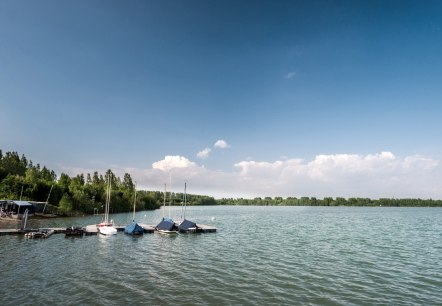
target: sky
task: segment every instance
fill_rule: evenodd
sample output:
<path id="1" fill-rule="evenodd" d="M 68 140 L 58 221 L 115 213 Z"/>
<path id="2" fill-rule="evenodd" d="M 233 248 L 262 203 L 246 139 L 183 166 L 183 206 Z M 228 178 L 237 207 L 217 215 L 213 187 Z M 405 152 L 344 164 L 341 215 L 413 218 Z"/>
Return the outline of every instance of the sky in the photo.
<path id="1" fill-rule="evenodd" d="M 0 5 L 0 150 L 15 151 L 59 174 L 63 172 L 72 176 L 110 169 L 121 177 L 128 172 L 137 183 L 139 189 L 162 190 L 165 182 L 175 192 L 183 191 L 186 181 L 189 193 L 223 197 L 366 197 L 425 198 L 442 199 L 442 17 L 442 1 L 283 1 L 224 1 L 203 0 L 131 1 L 1 0 Z"/>

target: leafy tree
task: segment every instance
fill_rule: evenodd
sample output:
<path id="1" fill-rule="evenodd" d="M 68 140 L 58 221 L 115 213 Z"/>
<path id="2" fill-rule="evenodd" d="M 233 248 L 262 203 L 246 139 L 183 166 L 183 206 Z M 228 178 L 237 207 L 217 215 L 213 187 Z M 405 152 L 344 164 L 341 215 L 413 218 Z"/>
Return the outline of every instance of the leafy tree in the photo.
<path id="1" fill-rule="evenodd" d="M 69 194 L 65 193 L 62 197 L 59 204 L 59 210 L 61 213 L 66 215 L 72 212 L 73 208 L 73 201 Z"/>

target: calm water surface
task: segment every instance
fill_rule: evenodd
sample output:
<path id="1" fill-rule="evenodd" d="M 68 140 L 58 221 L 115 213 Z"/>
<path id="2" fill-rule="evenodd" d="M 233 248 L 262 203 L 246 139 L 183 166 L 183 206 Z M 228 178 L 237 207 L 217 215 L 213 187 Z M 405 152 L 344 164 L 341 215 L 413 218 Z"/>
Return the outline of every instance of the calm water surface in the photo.
<path id="1" fill-rule="evenodd" d="M 66 238 L 60 233 L 45 240 L 27 240 L 21 236 L 0 236 L 0 250 L 2 255 L 0 272 L 1 288 L 0 305 L 124 305 L 128 304 L 165 305 L 414 305 L 442 305 L 442 208 L 383 208 L 311 207 L 244 207 L 218 206 L 190 208 L 188 218 L 198 223 L 214 225 L 219 229 L 217 233 L 166 236 L 155 233 L 136 238 L 119 233 L 113 237 L 93 236 L 78 238 Z M 54 226 L 86 225 L 100 222 L 99 216 L 38 221 L 32 221 L 34 226 Z M 152 224 L 159 222 L 163 212 L 138 212 L 136 218 L 138 222 Z M 112 215 L 116 223 L 124 225 L 131 220 L 132 214 Z M 179 208 L 173 208 L 172 216 L 181 214 Z"/>

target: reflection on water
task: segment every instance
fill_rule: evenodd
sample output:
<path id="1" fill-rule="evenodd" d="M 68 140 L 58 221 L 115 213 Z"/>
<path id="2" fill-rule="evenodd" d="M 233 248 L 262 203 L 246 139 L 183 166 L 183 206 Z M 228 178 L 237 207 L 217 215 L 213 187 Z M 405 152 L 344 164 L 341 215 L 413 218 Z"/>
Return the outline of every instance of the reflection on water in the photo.
<path id="1" fill-rule="evenodd" d="M 61 233 L 44 240 L 28 240 L 20 236 L 1 236 L 2 268 L 0 274 L 3 286 L 14 290 L 2 290 L 1 305 L 47 305 L 52 304 L 75 305 L 165 304 L 192 305 L 215 305 L 238 304 L 242 305 L 343 304 L 410 304 L 442 304 L 442 268 L 440 264 L 442 257 L 441 226 L 442 208 L 362 208 L 328 207 L 222 207 L 198 207 L 189 209 L 189 219 L 204 224 L 211 224 L 218 228 L 218 233 L 173 235 L 149 234 L 134 238 L 120 233 L 115 236 L 86 236 L 82 238 L 66 238 Z M 80 218 L 32 220 L 34 227 L 62 227 L 74 225 L 84 226 L 101 222 L 100 217 L 89 216 Z M 136 220 L 140 223 L 156 224 L 161 220 L 162 211 L 137 212 Z M 132 213 L 113 215 L 116 224 L 126 225 L 132 221 Z M 178 207 L 172 209 L 172 217 L 181 213 Z"/>

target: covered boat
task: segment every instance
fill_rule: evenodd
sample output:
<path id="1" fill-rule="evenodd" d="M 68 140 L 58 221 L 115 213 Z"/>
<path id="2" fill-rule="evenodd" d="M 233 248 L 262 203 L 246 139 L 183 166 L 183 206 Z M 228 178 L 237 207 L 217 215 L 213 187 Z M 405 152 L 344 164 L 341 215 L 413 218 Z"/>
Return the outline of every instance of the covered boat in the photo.
<path id="1" fill-rule="evenodd" d="M 178 233 L 178 227 L 170 216 L 170 210 L 171 200 L 170 198 L 169 207 L 169 216 L 167 219 L 165 216 L 166 196 L 167 193 L 166 188 L 166 183 L 165 186 L 164 199 L 163 212 L 163 216 L 162 220 L 154 229 L 160 233 L 170 234 L 174 234 Z M 173 196 L 169 197 L 172 198 L 172 197 Z"/>
<path id="2" fill-rule="evenodd" d="M 171 218 L 163 218 L 162 220 L 155 228 L 158 232 L 163 233 L 173 234 L 174 233 L 178 233 L 178 227 L 175 223 Z"/>
<path id="3" fill-rule="evenodd" d="M 185 183 L 184 194 L 183 204 L 182 209 L 182 218 L 183 222 L 179 223 L 178 228 L 180 233 L 191 233 L 202 232 L 201 228 L 197 226 L 197 224 L 185 218 L 187 205 L 187 183 Z"/>
<path id="4" fill-rule="evenodd" d="M 178 225 L 179 232 L 183 233 L 192 232 L 199 232 L 201 231 L 200 227 L 197 226 L 197 224 L 191 221 L 185 219 Z"/>
<path id="5" fill-rule="evenodd" d="M 70 226 L 72 227 L 67 227 L 65 232 L 65 236 L 71 236 L 82 237 L 84 233 L 84 229 L 82 227 L 78 227 Z"/>
<path id="6" fill-rule="evenodd" d="M 144 228 L 139 225 L 139 224 L 134 221 L 132 223 L 126 226 L 124 231 L 126 234 L 135 235 L 140 235 L 144 234 Z"/>
<path id="7" fill-rule="evenodd" d="M 25 238 L 32 239 L 43 238 L 47 238 L 51 236 L 51 235 L 55 233 L 55 230 L 51 229 L 44 229 L 34 232 L 29 232 L 24 234 Z"/>
<path id="8" fill-rule="evenodd" d="M 140 235 L 144 234 L 144 228 L 143 228 L 135 222 L 136 203 L 136 197 L 137 195 L 136 186 L 134 186 L 134 196 L 133 215 L 133 219 L 132 223 L 126 226 L 124 231 L 126 234 L 135 235 Z"/>

